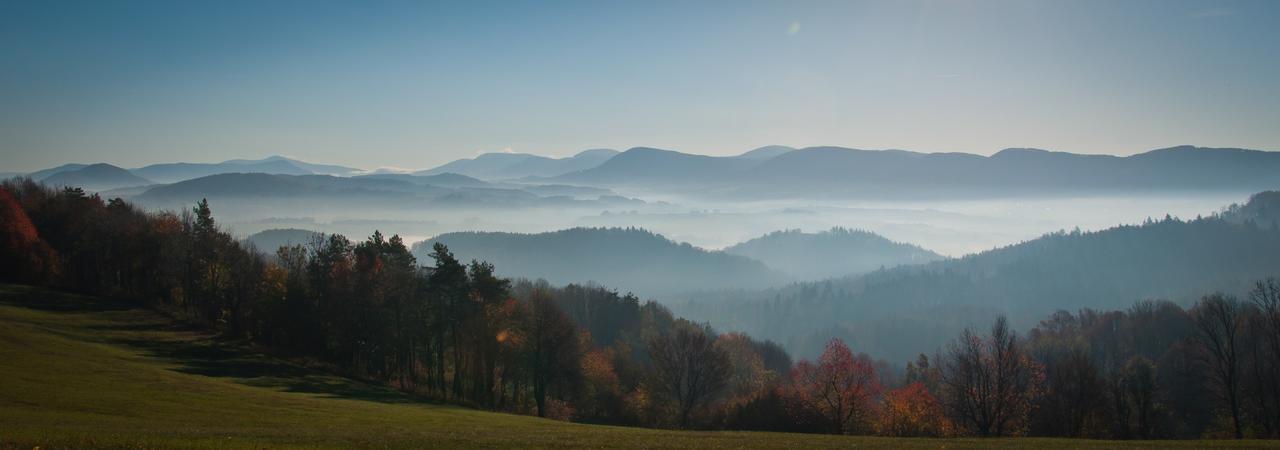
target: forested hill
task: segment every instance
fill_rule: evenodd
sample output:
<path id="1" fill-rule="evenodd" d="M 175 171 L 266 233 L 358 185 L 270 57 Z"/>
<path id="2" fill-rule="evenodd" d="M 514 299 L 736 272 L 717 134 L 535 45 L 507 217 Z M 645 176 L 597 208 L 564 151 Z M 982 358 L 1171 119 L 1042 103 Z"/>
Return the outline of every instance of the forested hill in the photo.
<path id="1" fill-rule="evenodd" d="M 852 340 L 857 349 L 901 361 L 919 352 L 933 352 L 939 344 L 969 324 L 984 323 L 998 313 L 1008 314 L 1018 328 L 1027 329 L 1041 317 L 1058 310 L 1074 311 L 1080 308 L 1123 309 L 1139 300 L 1160 298 L 1186 304 L 1203 294 L 1216 291 L 1240 295 L 1257 279 L 1280 274 L 1280 230 L 1215 217 L 1185 221 L 1169 218 L 1094 232 L 1056 232 L 1034 240 L 957 259 L 877 271 L 862 276 L 807 283 L 749 294 L 706 295 L 675 303 L 677 313 L 699 320 L 708 320 L 720 328 L 740 330 L 785 343 L 802 357 L 815 351 L 823 340 L 836 333 Z"/>
<path id="2" fill-rule="evenodd" d="M 798 280 L 815 280 L 864 273 L 883 268 L 924 263 L 942 259 L 941 255 L 911 244 L 895 242 L 868 231 L 835 228 L 816 233 L 805 233 L 798 230 L 778 231 L 726 248 L 724 252 L 753 258 Z"/>
<path id="3" fill-rule="evenodd" d="M 532 234 L 493 232 L 464 232 L 444 234 L 413 246 L 413 253 L 418 259 L 427 260 L 434 242 L 444 242 L 460 260 L 478 259 L 493 263 L 502 276 L 542 278 L 556 284 L 594 282 L 644 296 L 654 296 L 701 289 L 746 288 L 758 289 L 783 284 L 786 276 L 768 268 L 761 262 L 742 256 L 704 250 L 685 243 L 677 243 L 652 232 L 631 228 L 575 228 L 560 231 Z"/>
<path id="4" fill-rule="evenodd" d="M 1218 215 L 1224 219 L 1236 223 L 1242 224 L 1251 222 L 1257 226 L 1273 228 L 1280 228 L 1280 191 L 1264 191 L 1251 196 L 1246 204 L 1233 204 L 1226 208 Z"/>

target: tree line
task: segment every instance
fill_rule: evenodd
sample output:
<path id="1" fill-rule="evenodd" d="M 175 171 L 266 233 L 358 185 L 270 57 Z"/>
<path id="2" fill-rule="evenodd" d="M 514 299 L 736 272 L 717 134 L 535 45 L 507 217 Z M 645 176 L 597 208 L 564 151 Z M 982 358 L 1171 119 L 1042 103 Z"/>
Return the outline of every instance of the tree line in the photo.
<path id="1" fill-rule="evenodd" d="M 377 234 L 355 243 L 340 235 L 320 236 L 311 243 L 261 252 L 219 228 L 207 201 L 183 212 L 148 213 L 118 199 L 105 200 L 77 189 L 54 190 L 28 181 L 9 181 L 0 186 L 0 272 L 5 280 L 131 300 L 284 356 L 321 361 L 339 372 L 424 397 L 491 410 L 585 422 L 668 428 L 759 430 L 899 436 L 1052 436 L 1105 438 L 1280 437 L 1280 281 L 1261 280 L 1244 301 L 1218 294 L 1206 296 L 1189 309 L 1165 301 L 1141 301 L 1126 311 L 1083 310 L 1053 314 L 1022 337 L 1001 317 L 985 332 L 966 330 L 932 356 L 921 355 L 900 369 L 832 339 L 816 359 L 795 361 L 777 344 L 678 318 L 658 303 L 594 285 L 553 286 L 545 281 L 501 279 L 487 262 L 458 260 L 445 245 L 434 245 L 426 265 L 419 263 L 399 237 Z"/>

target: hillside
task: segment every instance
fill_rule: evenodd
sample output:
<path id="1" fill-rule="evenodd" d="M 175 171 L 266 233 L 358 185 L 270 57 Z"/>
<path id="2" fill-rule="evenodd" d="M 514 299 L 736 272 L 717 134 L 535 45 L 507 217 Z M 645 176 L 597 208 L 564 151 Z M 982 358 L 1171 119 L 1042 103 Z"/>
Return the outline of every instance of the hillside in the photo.
<path id="1" fill-rule="evenodd" d="M 39 180 L 47 185 L 56 186 L 80 187 L 92 191 L 101 191 L 127 187 L 143 186 L 153 184 L 151 180 L 135 175 L 124 169 L 112 165 L 99 163 L 85 166 L 80 168 L 58 172 Z"/>
<path id="2" fill-rule="evenodd" d="M 593 282 L 647 296 L 693 290 L 731 288 L 761 288 L 784 283 L 785 276 L 750 258 L 705 250 L 686 244 L 676 243 L 660 235 L 638 229 L 575 228 L 560 231 L 532 234 L 489 232 L 471 232 L 447 233 L 415 245 L 413 249 L 416 258 L 428 261 L 432 243 L 443 241 L 460 260 L 478 259 L 493 263 L 502 275 L 512 277 L 543 278 L 554 284 Z"/>
<path id="3" fill-rule="evenodd" d="M 1221 218 L 1230 222 L 1242 224 L 1251 222 L 1258 226 L 1266 228 L 1280 228 L 1280 191 L 1264 191 L 1251 196 L 1245 204 L 1233 204 L 1224 209 L 1220 214 Z"/>
<path id="4" fill-rule="evenodd" d="M 966 326 L 988 322 L 996 314 L 1007 314 L 1016 326 L 1025 329 L 1053 311 L 1086 308 L 1122 310 L 1142 299 L 1168 299 L 1185 305 L 1203 295 L 1217 291 L 1242 296 L 1255 280 L 1280 274 L 1280 230 L 1235 223 L 1216 218 L 1183 221 L 1170 218 L 1138 225 L 1117 227 L 1096 232 L 1057 232 L 1037 239 L 960 258 L 877 271 L 860 276 L 826 280 L 748 294 L 738 292 L 682 297 L 673 309 L 682 316 L 708 321 L 723 329 L 737 330 L 785 343 L 792 352 L 804 356 L 812 353 L 831 335 L 843 336 L 872 354 L 901 362 L 920 352 L 931 352 Z"/>
<path id="5" fill-rule="evenodd" d="M 724 249 L 725 253 L 740 255 L 758 260 L 799 280 L 815 280 L 863 273 L 887 267 L 917 264 L 943 259 L 941 255 L 914 245 L 894 242 L 869 231 L 835 228 L 816 233 L 805 233 L 798 230 L 778 231 Z"/>
<path id="6" fill-rule="evenodd" d="M 0 285 L 0 362 L 0 447 L 188 448 L 338 447 L 445 448 L 509 447 L 611 448 L 641 445 L 665 448 L 831 448 L 866 447 L 975 448 L 1063 445 L 1068 441 L 1043 439 L 997 440 L 876 438 L 751 432 L 684 432 L 577 424 L 433 404 L 398 392 L 330 375 L 318 370 L 265 356 L 187 329 L 154 312 L 106 300 L 57 293 L 20 286 Z M 1205 442 L 1185 441 L 1146 443 L 1127 440 L 1126 445 L 1195 448 Z M 1072 446 L 1112 446 L 1104 441 L 1069 441 Z M 1219 440 L 1214 446 L 1239 445 Z"/>

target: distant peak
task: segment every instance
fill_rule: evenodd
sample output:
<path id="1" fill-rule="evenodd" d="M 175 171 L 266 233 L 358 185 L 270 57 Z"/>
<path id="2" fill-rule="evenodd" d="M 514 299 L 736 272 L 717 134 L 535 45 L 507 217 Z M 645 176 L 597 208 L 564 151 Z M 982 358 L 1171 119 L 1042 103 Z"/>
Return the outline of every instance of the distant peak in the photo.
<path id="1" fill-rule="evenodd" d="M 1151 150 L 1146 153 L 1165 152 L 1180 152 L 1187 151 L 1208 150 L 1205 148 L 1203 148 L 1192 145 L 1181 145 Z"/>
<path id="2" fill-rule="evenodd" d="M 600 148 L 602 149 L 590 149 L 584 150 L 578 153 L 573 156 L 574 158 L 588 156 L 598 156 L 615 155 L 619 153 L 617 150 Z"/>
<path id="3" fill-rule="evenodd" d="M 1036 156 L 1069 154 L 1070 153 L 1034 148 L 1006 148 L 992 155 L 991 158 L 1002 158 L 1024 156 Z"/>
<path id="4" fill-rule="evenodd" d="M 787 146 L 777 145 L 770 145 L 751 150 L 740 154 L 739 157 L 753 159 L 766 159 L 778 156 L 796 150 L 795 148 Z"/>

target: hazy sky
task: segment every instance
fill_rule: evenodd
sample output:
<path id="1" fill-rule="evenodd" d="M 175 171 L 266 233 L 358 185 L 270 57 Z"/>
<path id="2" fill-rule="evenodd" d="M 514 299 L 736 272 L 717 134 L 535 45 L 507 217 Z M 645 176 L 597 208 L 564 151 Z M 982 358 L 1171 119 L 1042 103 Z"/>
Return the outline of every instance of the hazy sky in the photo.
<path id="1" fill-rule="evenodd" d="M 756 2 L 737 1 L 506 3 L 211 1 L 0 1 L 0 171 L 26 171 L 68 162 L 105 162 L 131 167 L 162 161 L 211 161 L 278 154 L 361 167 L 425 167 L 491 150 L 568 155 L 583 149 L 652 146 L 706 154 L 733 154 L 770 143 L 992 153 L 1004 147 L 1038 147 L 1086 153 L 1125 154 L 1182 143 L 1280 150 L 1280 1 L 1030 1 Z"/>

